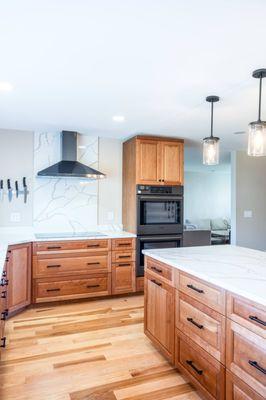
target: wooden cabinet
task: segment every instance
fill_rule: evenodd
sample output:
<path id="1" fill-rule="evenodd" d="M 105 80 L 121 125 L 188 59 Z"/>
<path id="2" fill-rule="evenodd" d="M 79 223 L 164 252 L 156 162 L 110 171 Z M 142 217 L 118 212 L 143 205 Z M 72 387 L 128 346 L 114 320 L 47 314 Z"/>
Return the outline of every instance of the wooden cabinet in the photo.
<path id="1" fill-rule="evenodd" d="M 123 143 L 123 223 L 124 229 L 130 232 L 136 233 L 137 229 L 136 224 L 137 220 L 136 211 L 136 185 L 152 185 L 156 186 L 171 185 L 183 185 L 184 179 L 184 170 L 183 166 L 184 160 L 184 143 L 182 139 L 169 138 L 165 137 L 143 136 L 137 136 Z"/>
<path id="2" fill-rule="evenodd" d="M 130 238 L 126 239 L 113 239 L 112 242 L 112 294 L 122 294 L 134 292 L 136 291 L 135 261 L 135 238 Z"/>
<path id="3" fill-rule="evenodd" d="M 145 334 L 152 339 L 152 340 L 168 359 L 173 362 L 174 356 L 174 288 L 167 284 L 162 279 L 146 271 L 145 278 L 145 305 L 144 328 Z"/>
<path id="4" fill-rule="evenodd" d="M 161 138 L 137 137 L 136 142 L 136 184 L 143 184 L 150 185 L 154 184 L 159 185 L 183 185 L 183 142 L 179 140 L 169 140 Z"/>
<path id="5" fill-rule="evenodd" d="M 8 292 L 7 287 L 8 289 L 7 270 L 7 262 L 6 262 L 3 269 L 2 275 L 0 275 L 0 360 L 1 358 L 1 354 L 2 350 L 6 347 L 5 324 L 5 321 L 8 315 Z"/>
<path id="6" fill-rule="evenodd" d="M 26 244 L 22 244 L 9 247 L 7 260 L 7 274 L 9 283 L 8 286 L 8 307 L 9 313 L 16 312 L 24 308 L 31 303 L 31 243 Z"/>
<path id="7" fill-rule="evenodd" d="M 257 393 L 246 383 L 228 371 L 226 373 L 226 400 L 266 400 L 264 399 L 266 398 L 261 396 Z"/>

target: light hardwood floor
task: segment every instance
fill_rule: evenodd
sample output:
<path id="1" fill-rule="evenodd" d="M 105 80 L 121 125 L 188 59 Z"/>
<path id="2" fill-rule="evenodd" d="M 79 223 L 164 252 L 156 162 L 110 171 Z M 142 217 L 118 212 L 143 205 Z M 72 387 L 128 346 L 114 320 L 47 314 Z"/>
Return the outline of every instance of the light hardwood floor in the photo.
<path id="1" fill-rule="evenodd" d="M 48 306 L 40 306 L 29 309 L 9 320 L 6 325 L 8 342 L 8 346 L 3 355 L 0 368 L 0 400 L 7 400 L 161 400 L 199 400 L 198 395 L 186 380 L 172 368 L 156 350 L 143 332 L 143 295 L 133 296 Z"/>

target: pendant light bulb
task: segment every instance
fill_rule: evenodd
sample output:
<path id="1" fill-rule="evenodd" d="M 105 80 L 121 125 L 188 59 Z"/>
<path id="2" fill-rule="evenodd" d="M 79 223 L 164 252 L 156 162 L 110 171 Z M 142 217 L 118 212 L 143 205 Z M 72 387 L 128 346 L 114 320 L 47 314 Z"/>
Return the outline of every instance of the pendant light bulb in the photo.
<path id="1" fill-rule="evenodd" d="M 262 80 L 266 75 L 266 69 L 259 69 L 253 72 L 252 76 L 260 80 L 259 87 L 259 101 L 258 120 L 249 124 L 248 135 L 248 155 L 257 157 L 262 156 L 266 156 L 266 121 L 261 121 L 261 108 L 262 86 Z"/>
<path id="2" fill-rule="evenodd" d="M 214 137 L 213 134 L 213 103 L 219 101 L 219 97 L 217 96 L 207 96 L 206 101 L 211 103 L 211 136 L 207 137 L 203 139 L 203 164 L 206 165 L 215 165 L 219 164 L 219 143 L 220 139 L 218 137 Z"/>

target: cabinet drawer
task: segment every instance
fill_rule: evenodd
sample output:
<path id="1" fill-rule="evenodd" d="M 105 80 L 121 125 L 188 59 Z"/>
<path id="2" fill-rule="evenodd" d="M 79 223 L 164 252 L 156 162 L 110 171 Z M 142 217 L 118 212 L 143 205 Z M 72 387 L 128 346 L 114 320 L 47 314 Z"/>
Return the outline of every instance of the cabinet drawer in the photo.
<path id="1" fill-rule="evenodd" d="M 113 263 L 126 262 L 134 262 L 135 260 L 135 252 L 130 250 L 126 251 L 112 251 L 112 261 Z"/>
<path id="2" fill-rule="evenodd" d="M 112 250 L 131 250 L 135 249 L 135 239 L 133 238 L 122 238 L 120 239 L 112 239 Z"/>
<path id="3" fill-rule="evenodd" d="M 180 271 L 179 278 L 179 290 L 198 300 L 198 301 L 219 312 L 225 315 L 225 291 L 213 285 L 208 284 L 204 281 L 197 278 L 191 276 Z"/>
<path id="4" fill-rule="evenodd" d="M 247 328 L 255 333 L 256 333 L 266 339 L 266 309 L 262 306 L 243 299 L 238 296 L 228 293 L 227 294 L 227 316 L 231 319 Z"/>
<path id="5" fill-rule="evenodd" d="M 225 370 L 223 366 L 206 352 L 194 343 L 188 338 L 176 329 L 176 366 L 182 370 L 189 378 L 203 393 L 206 399 L 217 399 L 221 400 L 224 399 Z"/>
<path id="6" fill-rule="evenodd" d="M 264 398 L 257 393 L 247 384 L 231 373 L 227 371 L 226 374 L 226 399 L 229 400 L 264 400 Z"/>
<path id="7" fill-rule="evenodd" d="M 47 281 L 35 281 L 35 294 L 37 302 L 42 301 L 62 300 L 67 299 L 88 297 L 97 296 L 101 296 L 110 294 L 110 281 L 109 274 L 105 274 L 81 279 L 75 279 L 75 276 L 68 280 L 55 280 L 55 279 Z"/>
<path id="8" fill-rule="evenodd" d="M 112 294 L 120 294 L 134 292 L 135 290 L 135 263 L 129 262 L 118 263 L 112 265 Z"/>
<path id="9" fill-rule="evenodd" d="M 33 251 L 35 254 L 41 252 L 59 252 L 75 250 L 91 250 L 95 251 L 99 250 L 101 251 L 109 249 L 109 240 L 105 239 L 102 240 L 98 239 L 92 239 L 90 240 L 83 240 L 77 241 L 73 240 L 69 241 L 60 241 L 38 242 L 33 243 Z"/>
<path id="10" fill-rule="evenodd" d="M 228 319 L 227 322 L 227 334 L 226 338 L 227 342 L 226 357 L 226 366 L 230 371 L 249 384 L 252 388 L 262 396 L 266 396 L 266 343 L 264 339 L 252 332 L 232 321 Z"/>
<path id="11" fill-rule="evenodd" d="M 109 261 L 108 255 L 95 255 L 91 256 L 85 257 L 61 258 L 46 258 L 34 260 L 34 278 L 43 277 L 54 277 L 64 275 L 82 274 L 97 273 L 105 273 L 110 270 Z"/>
<path id="12" fill-rule="evenodd" d="M 176 327 L 209 353 L 219 361 L 225 364 L 225 317 L 215 311 L 200 303 L 185 294 L 176 292 Z"/>
<path id="13" fill-rule="evenodd" d="M 172 277 L 173 275 L 172 268 L 160 262 L 149 257 L 145 257 L 146 263 L 146 269 L 159 276 L 163 278 L 167 281 L 169 281 L 168 283 L 172 282 Z"/>

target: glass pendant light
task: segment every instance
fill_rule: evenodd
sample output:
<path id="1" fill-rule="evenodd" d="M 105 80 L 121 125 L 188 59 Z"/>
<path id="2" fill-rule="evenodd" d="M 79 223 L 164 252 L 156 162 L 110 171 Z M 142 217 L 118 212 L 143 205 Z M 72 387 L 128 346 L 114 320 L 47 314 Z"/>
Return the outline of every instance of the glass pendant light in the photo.
<path id="1" fill-rule="evenodd" d="M 203 164 L 208 165 L 215 165 L 219 164 L 219 138 L 213 136 L 213 103 L 219 101 L 219 97 L 217 96 L 208 96 L 207 98 L 206 96 L 206 101 L 211 103 L 211 136 L 207 137 L 203 139 Z"/>
<path id="2" fill-rule="evenodd" d="M 252 76 L 255 78 L 260 79 L 259 90 L 259 103 L 258 120 L 249 124 L 248 141 L 248 155 L 257 157 L 262 156 L 266 156 L 266 121 L 261 121 L 261 108 L 262 86 L 262 80 L 266 75 L 266 69 L 258 69 L 253 72 Z"/>

